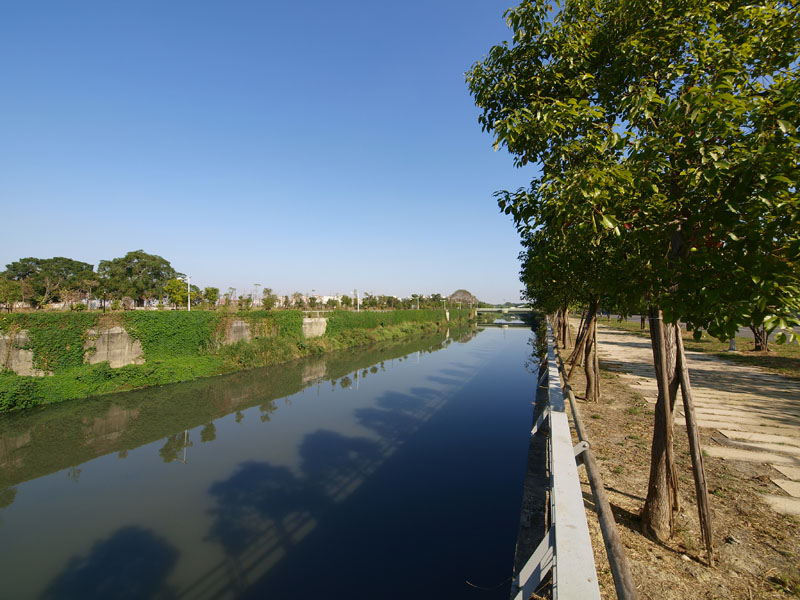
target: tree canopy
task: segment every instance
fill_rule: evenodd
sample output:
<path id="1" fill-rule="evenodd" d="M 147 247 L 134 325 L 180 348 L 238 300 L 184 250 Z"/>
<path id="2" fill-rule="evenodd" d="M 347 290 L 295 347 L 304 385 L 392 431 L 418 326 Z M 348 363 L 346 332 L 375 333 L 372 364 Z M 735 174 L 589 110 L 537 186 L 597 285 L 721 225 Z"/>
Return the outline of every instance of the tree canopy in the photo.
<path id="1" fill-rule="evenodd" d="M 568 0 L 556 10 L 545 0 L 526 0 L 506 13 L 513 40 L 493 47 L 467 74 L 468 85 L 480 110 L 479 123 L 493 134 L 495 147 L 506 147 L 518 166 L 535 165 L 530 187 L 497 194 L 501 208 L 513 217 L 524 243 L 522 278 L 529 296 L 549 308 L 599 297 L 625 311 L 649 303 L 655 326 L 651 330 L 659 386 L 650 483 L 642 521 L 661 537 L 672 532 L 671 490 L 678 485 L 671 472 L 671 419 L 680 365 L 664 361 L 665 339 L 676 345 L 674 325 L 680 318 L 724 340 L 742 325 L 780 326 L 791 337 L 800 307 L 800 200 L 798 196 L 800 145 L 797 129 L 800 106 L 798 6 L 778 0 L 754 4 L 740 0 L 666 0 L 656 3 L 609 0 Z"/>
<path id="2" fill-rule="evenodd" d="M 101 286 L 110 296 L 118 298 L 126 296 L 133 298 L 141 305 L 148 299 L 163 297 L 165 284 L 170 280 L 182 275 L 174 270 L 168 261 L 160 256 L 146 253 L 142 249 L 129 252 L 123 257 L 99 261 L 98 272 L 101 282 Z"/>
<path id="3" fill-rule="evenodd" d="M 67 290 L 82 289 L 86 280 L 91 280 L 94 276 L 93 265 L 65 257 L 55 257 L 47 259 L 29 257 L 20 259 L 7 265 L 4 275 L 6 279 L 25 283 L 30 286 L 32 294 L 30 298 L 35 304 L 42 305 L 59 299 L 61 294 Z"/>
<path id="4" fill-rule="evenodd" d="M 480 123 L 495 136 L 495 146 L 506 146 L 520 166 L 533 162 L 539 169 L 529 188 L 500 194 L 501 207 L 513 216 L 522 233 L 545 227 L 550 237 L 571 230 L 591 245 L 624 243 L 638 278 L 608 279 L 604 290 L 613 297 L 620 291 L 630 298 L 632 289 L 662 307 L 668 320 L 686 319 L 720 337 L 728 337 L 737 326 L 762 317 L 768 322 L 787 326 L 797 308 L 800 244 L 798 199 L 797 76 L 798 38 L 795 33 L 798 9 L 776 1 L 756 6 L 743 2 L 673 2 L 654 3 L 568 1 L 554 17 L 546 1 L 527 1 L 506 13 L 514 41 L 493 48 L 468 74 L 469 86 L 481 110 Z"/>

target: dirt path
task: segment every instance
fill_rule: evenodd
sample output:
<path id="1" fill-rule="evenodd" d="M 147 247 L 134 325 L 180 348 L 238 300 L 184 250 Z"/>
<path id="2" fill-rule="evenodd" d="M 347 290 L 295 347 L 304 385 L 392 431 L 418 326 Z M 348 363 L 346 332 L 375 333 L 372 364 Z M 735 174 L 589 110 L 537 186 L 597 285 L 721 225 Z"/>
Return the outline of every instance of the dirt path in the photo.
<path id="1" fill-rule="evenodd" d="M 784 514 L 800 515 L 800 383 L 750 366 L 729 363 L 711 355 L 686 351 L 699 425 L 710 430 L 712 443 L 705 445 L 704 450 L 708 455 L 726 460 L 747 462 L 763 466 L 763 474 L 774 473 L 769 466 L 782 475 L 769 477 L 785 494 L 761 494 L 765 501 L 775 510 Z M 624 382 L 653 405 L 656 401 L 657 389 L 652 363 L 652 350 L 648 339 L 599 324 L 598 331 L 600 357 L 607 367 L 617 371 Z"/>

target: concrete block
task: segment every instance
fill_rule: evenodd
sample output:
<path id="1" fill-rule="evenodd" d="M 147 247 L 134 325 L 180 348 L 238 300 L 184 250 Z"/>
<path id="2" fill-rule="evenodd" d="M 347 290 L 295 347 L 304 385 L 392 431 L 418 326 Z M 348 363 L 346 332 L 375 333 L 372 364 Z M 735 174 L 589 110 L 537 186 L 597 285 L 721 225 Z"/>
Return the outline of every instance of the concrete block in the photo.
<path id="1" fill-rule="evenodd" d="M 9 335 L 0 334 L 0 365 L 4 369 L 10 370 L 18 375 L 27 376 L 39 376 L 52 375 L 52 373 L 33 368 L 33 351 L 23 348 L 30 344 L 27 330 L 21 330 L 13 334 Z"/>
<path id="2" fill-rule="evenodd" d="M 307 339 L 321 337 L 325 333 L 327 326 L 327 318 L 304 318 L 302 328 L 304 337 Z"/>
<path id="3" fill-rule="evenodd" d="M 231 345 L 242 341 L 249 342 L 252 338 L 252 332 L 248 322 L 240 319 L 232 320 L 226 330 L 225 337 L 223 341 L 223 345 Z"/>
<path id="4" fill-rule="evenodd" d="M 107 361 L 113 369 L 132 364 L 141 364 L 145 363 L 141 341 L 132 339 L 124 328 L 117 326 L 111 328 L 91 329 L 87 332 L 88 340 L 84 346 L 86 352 L 84 361 L 90 364 L 94 364 Z"/>

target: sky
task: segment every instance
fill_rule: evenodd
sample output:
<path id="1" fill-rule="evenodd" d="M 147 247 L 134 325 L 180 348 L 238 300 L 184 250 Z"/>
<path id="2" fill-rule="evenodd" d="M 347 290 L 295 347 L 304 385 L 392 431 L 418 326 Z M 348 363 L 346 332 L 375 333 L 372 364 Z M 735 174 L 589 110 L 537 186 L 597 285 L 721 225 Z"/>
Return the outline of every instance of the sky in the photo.
<path id="1" fill-rule="evenodd" d="M 511 0 L 408 0 L 404 2 L 309 1 L 31 2 L 11 0 L 0 7 L 0 266 L 22 257 L 65 256 L 93 264 L 139 249 L 162 256 L 197 285 L 251 292 L 256 283 L 280 293 L 367 293 L 405 296 L 468 290 L 486 302 L 518 301 L 519 239 L 510 217 L 500 213 L 492 193 L 528 185 L 534 173 L 515 168 L 507 152 L 493 150 L 491 135 L 482 131 L 463 74 L 494 45 L 511 37 L 502 16 Z"/>

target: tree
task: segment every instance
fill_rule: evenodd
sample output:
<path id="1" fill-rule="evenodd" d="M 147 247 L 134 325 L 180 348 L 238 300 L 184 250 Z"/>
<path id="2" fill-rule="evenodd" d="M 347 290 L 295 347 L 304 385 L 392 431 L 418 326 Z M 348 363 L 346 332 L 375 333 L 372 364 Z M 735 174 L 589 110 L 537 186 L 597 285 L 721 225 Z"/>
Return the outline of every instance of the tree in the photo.
<path id="1" fill-rule="evenodd" d="M 624 278 L 604 291 L 614 303 L 633 297 L 650 304 L 651 331 L 659 390 L 654 427 L 650 480 L 641 522 L 662 540 L 673 533 L 673 500 L 678 496 L 671 442 L 673 408 L 679 386 L 685 402 L 690 389 L 687 372 L 680 368 L 682 347 L 675 324 L 680 318 L 721 338 L 730 337 L 740 325 L 757 321 L 785 328 L 795 323 L 800 295 L 800 213 L 797 195 L 799 142 L 794 128 L 798 115 L 798 37 L 795 33 L 798 8 L 775 0 L 757 5 L 737 1 L 637 3 L 572 0 L 553 17 L 545 1 L 526 1 L 506 14 L 513 33 L 513 43 L 495 47 L 468 75 L 469 86 L 481 110 L 480 124 L 495 135 L 495 146 L 506 146 L 519 167 L 534 162 L 540 170 L 529 188 L 500 194 L 500 206 L 514 218 L 523 234 L 543 227 L 555 232 L 573 230 L 583 248 L 608 244 L 631 251 L 626 262 L 637 276 Z M 691 449 L 696 473 L 703 468 L 700 452 Z M 710 525 L 705 539 L 711 557 Z"/>
<path id="2" fill-rule="evenodd" d="M 12 312 L 14 304 L 22 299 L 22 296 L 19 282 L 6 278 L 4 272 L 0 276 L 0 305 L 4 306 L 8 312 Z"/>
<path id="3" fill-rule="evenodd" d="M 190 301 L 193 306 L 199 304 L 202 300 L 202 293 L 198 285 L 192 284 L 190 286 Z"/>
<path id="4" fill-rule="evenodd" d="M 162 298 L 165 293 L 165 286 L 167 282 L 181 275 L 174 270 L 168 261 L 160 256 L 146 253 L 142 249 L 129 252 L 123 257 L 99 261 L 98 272 L 102 286 L 112 297 L 119 298 L 126 296 L 134 298 L 138 306 L 144 306 L 147 300 L 153 298 Z"/>
<path id="5" fill-rule="evenodd" d="M 295 307 L 301 309 L 305 308 L 305 300 L 303 296 L 300 292 L 296 292 L 291 295 L 292 303 Z"/>
<path id="6" fill-rule="evenodd" d="M 341 304 L 346 307 L 352 307 L 353 303 L 353 299 L 350 296 L 346 295 L 342 295 L 341 300 Z"/>
<path id="7" fill-rule="evenodd" d="M 164 284 L 163 289 L 164 293 L 166 293 L 170 301 L 176 308 L 185 307 L 187 303 L 187 286 L 185 281 L 174 278 L 169 280 Z"/>
<path id="8" fill-rule="evenodd" d="M 274 309 L 278 302 L 278 297 L 274 293 L 272 289 L 267 287 L 263 289 L 262 305 L 268 310 Z"/>
<path id="9" fill-rule="evenodd" d="M 98 286 L 100 282 L 96 276 L 83 280 L 81 285 L 82 289 L 85 293 L 86 300 L 87 304 L 87 309 L 90 308 L 90 302 L 92 298 L 92 290 Z"/>
<path id="10" fill-rule="evenodd" d="M 458 289 L 449 296 L 448 298 L 451 303 L 461 303 L 466 306 L 473 305 L 477 305 L 478 299 L 468 291 L 464 289 Z"/>
<path id="11" fill-rule="evenodd" d="M 219 288 L 213 287 L 205 287 L 202 295 L 205 302 L 212 308 L 216 306 L 218 299 L 219 301 L 220 292 Z"/>
<path id="12" fill-rule="evenodd" d="M 46 259 L 27 257 L 6 265 L 6 277 L 15 281 L 28 283 L 32 291 L 31 299 L 40 306 L 59 298 L 59 291 L 74 291 L 80 289 L 83 281 L 94 277 L 93 265 L 64 257 L 55 257 Z"/>

